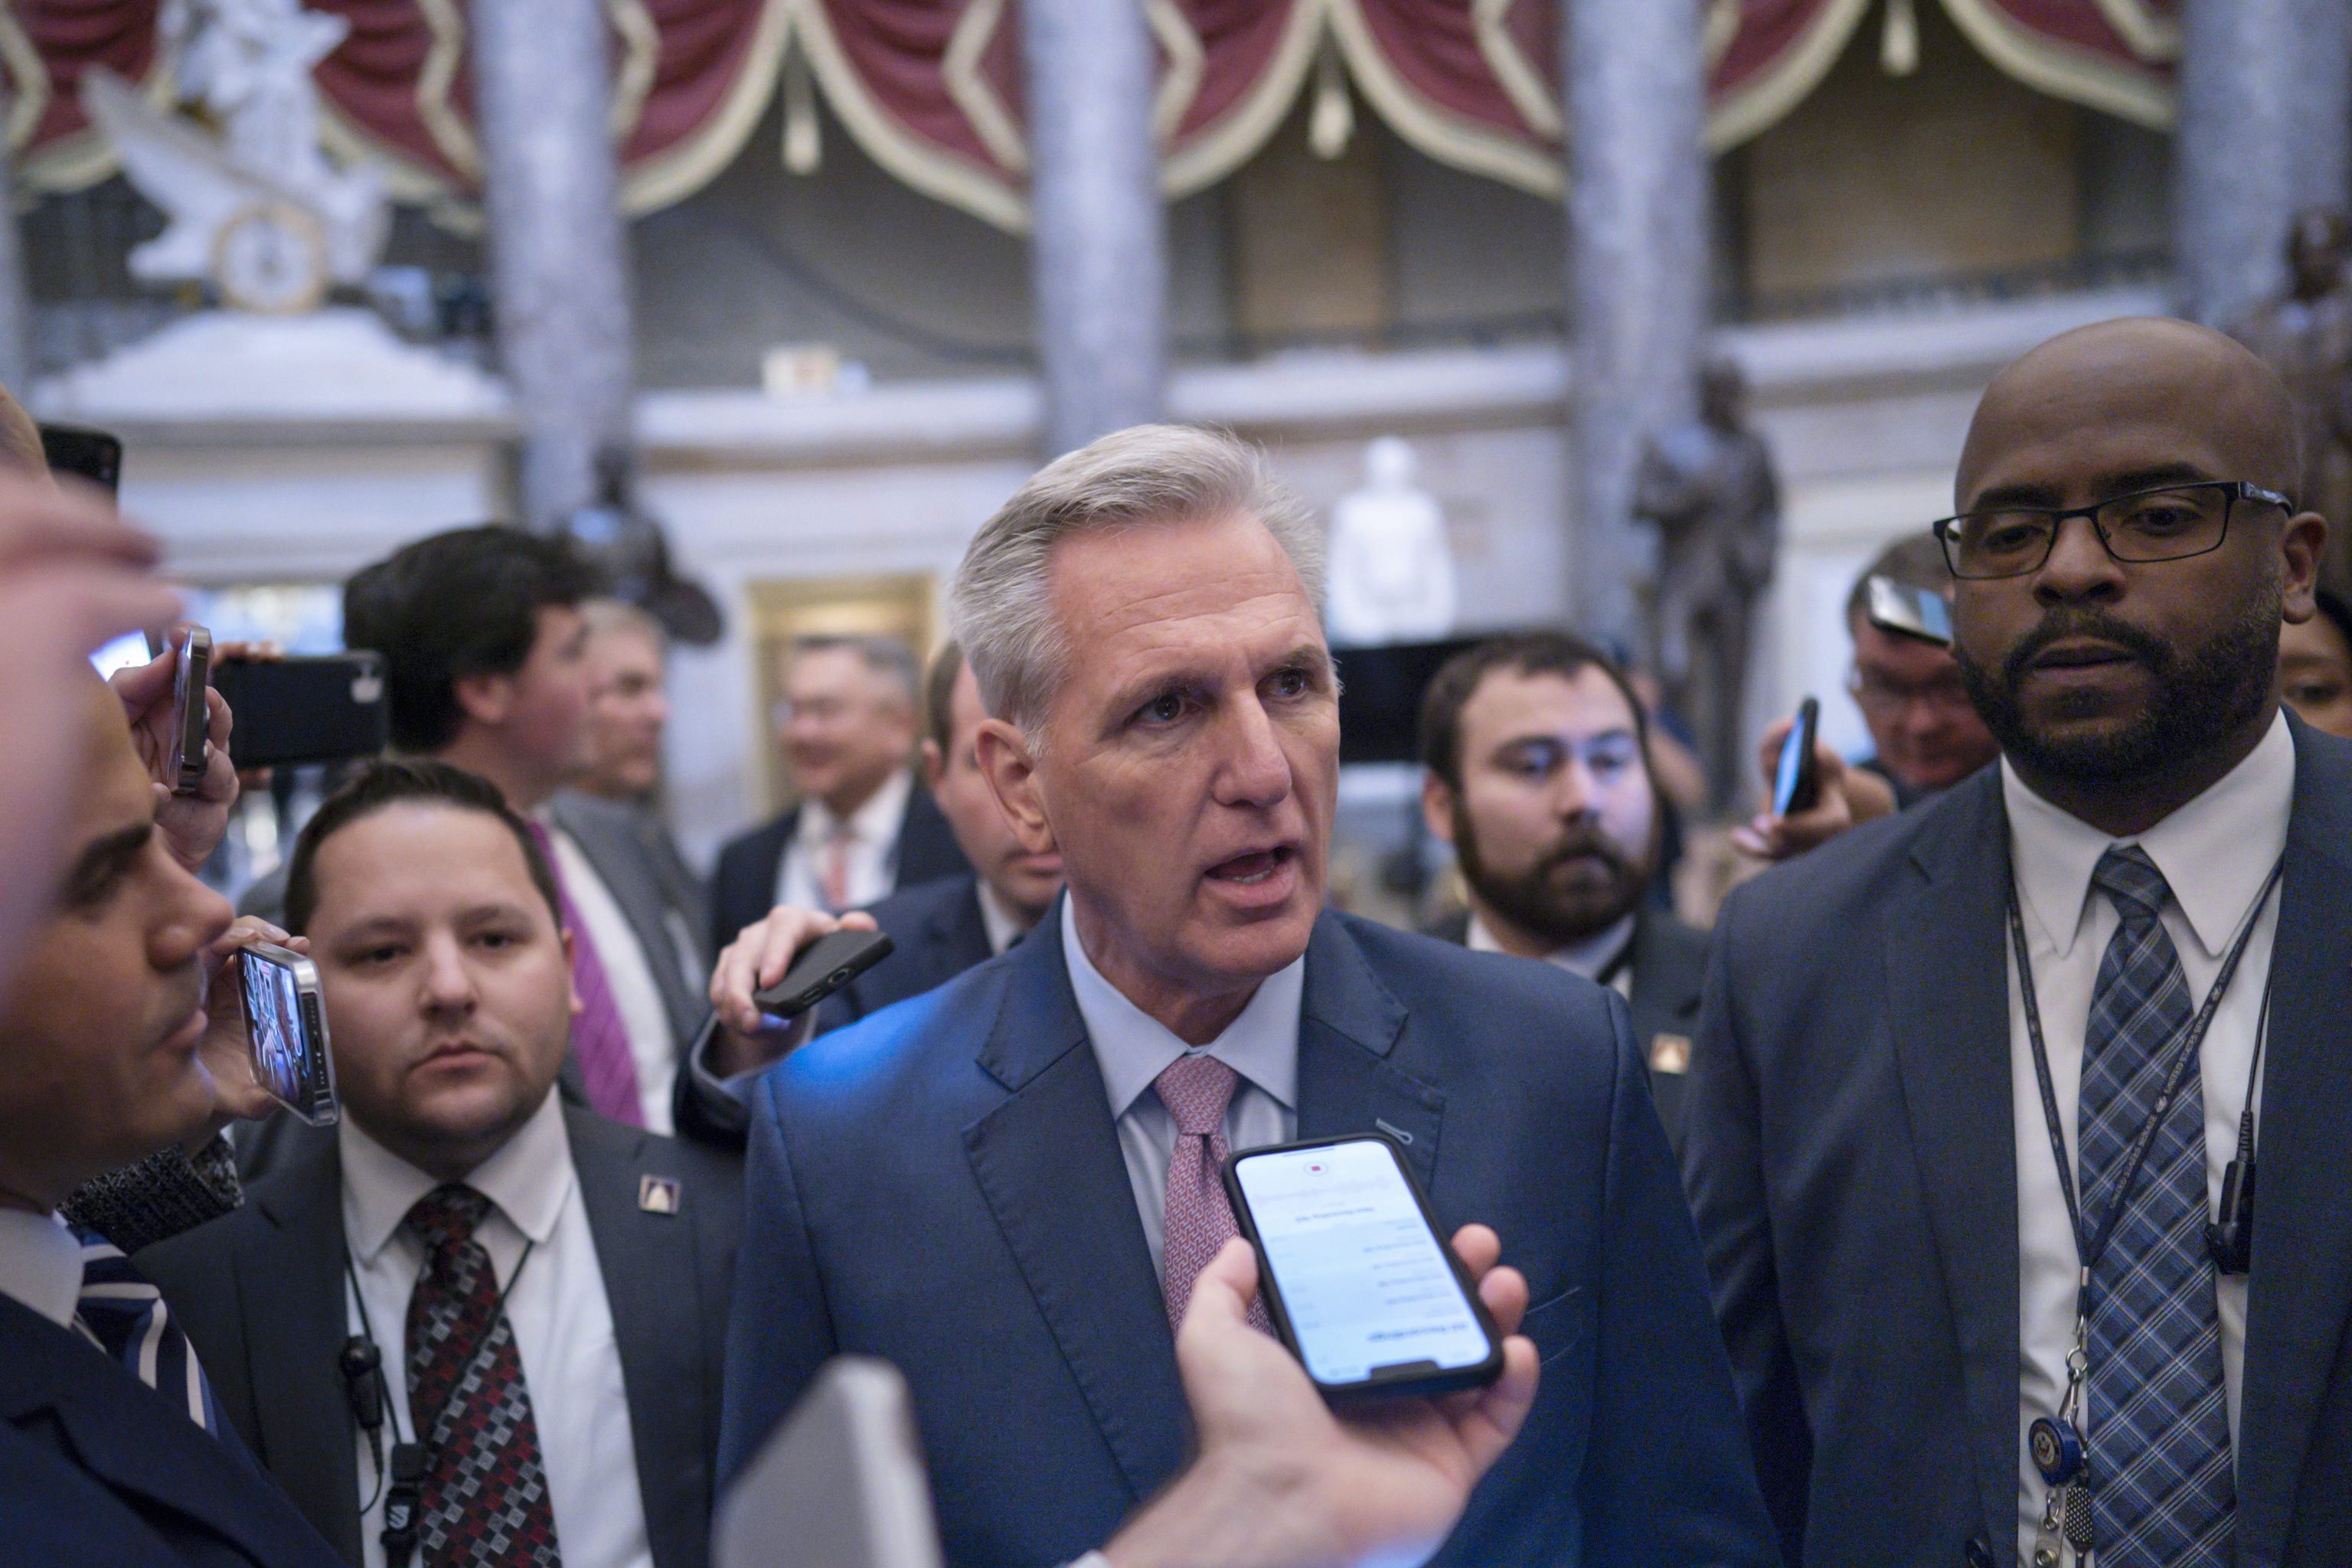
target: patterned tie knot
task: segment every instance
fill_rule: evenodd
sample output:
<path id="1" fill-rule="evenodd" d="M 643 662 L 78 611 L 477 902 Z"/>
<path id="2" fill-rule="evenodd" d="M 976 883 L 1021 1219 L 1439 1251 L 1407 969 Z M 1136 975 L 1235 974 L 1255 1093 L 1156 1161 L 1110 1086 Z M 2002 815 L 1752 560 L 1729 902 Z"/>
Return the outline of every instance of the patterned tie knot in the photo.
<path id="1" fill-rule="evenodd" d="M 415 1203 L 404 1216 L 404 1224 L 435 1253 L 469 1242 L 492 1205 L 487 1195 L 464 1184 L 452 1184 L 436 1187 Z"/>
<path id="2" fill-rule="evenodd" d="M 1234 1069 L 1211 1056 L 1188 1054 L 1170 1065 L 1153 1080 L 1156 1090 L 1182 1136 L 1210 1136 L 1221 1131 L 1227 1106 L 1239 1079 Z"/>
<path id="3" fill-rule="evenodd" d="M 2111 847 L 2103 856 L 2093 873 L 2092 885 L 2113 900 L 2122 919 L 2127 922 L 2155 920 L 2170 896 L 2169 884 L 2147 853 L 2137 845 Z"/>

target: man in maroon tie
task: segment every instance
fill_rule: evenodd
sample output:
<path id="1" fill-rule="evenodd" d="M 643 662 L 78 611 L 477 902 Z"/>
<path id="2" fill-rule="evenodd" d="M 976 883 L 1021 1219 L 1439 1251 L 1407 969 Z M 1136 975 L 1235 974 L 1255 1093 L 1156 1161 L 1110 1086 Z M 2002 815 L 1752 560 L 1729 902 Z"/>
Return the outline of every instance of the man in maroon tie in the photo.
<path id="1" fill-rule="evenodd" d="M 1229 1152 L 1297 1138 L 1378 1132 L 1402 1147 L 1444 1228 L 1491 1224 L 1535 1300 L 1523 1326 L 1546 1361 L 1531 1415 L 1431 1561 L 1444 1564 L 1776 1563 L 1679 1185 L 1621 999 L 1579 976 L 1391 931 L 1322 908 L 1339 763 L 1337 689 L 1320 622 L 1321 531 L 1247 446 L 1202 431 L 1148 426 L 1109 436 L 1039 472 L 980 531 L 953 583 L 950 616 L 988 710 L 977 747 L 994 794 L 1030 852 L 1060 854 L 1068 892 L 1021 944 L 954 981 L 790 1054 L 752 1089 L 747 1209 L 719 1454 L 722 1477 L 740 1468 L 832 1353 L 883 1355 L 911 1382 L 949 1559 L 978 1565 L 1073 1561 L 1178 1474 L 1192 1440 L 1170 1328 L 1234 1225 L 1216 1174 Z M 756 1028 L 750 991 L 790 950 L 748 942 L 719 961 L 715 994 L 731 1027 Z"/>

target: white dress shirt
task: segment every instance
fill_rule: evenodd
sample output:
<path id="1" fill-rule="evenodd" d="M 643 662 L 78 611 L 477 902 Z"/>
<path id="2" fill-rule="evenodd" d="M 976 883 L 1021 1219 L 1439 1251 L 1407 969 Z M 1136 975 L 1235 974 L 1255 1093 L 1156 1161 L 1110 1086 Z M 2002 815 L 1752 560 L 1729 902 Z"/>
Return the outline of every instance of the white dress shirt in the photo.
<path id="1" fill-rule="evenodd" d="M 60 1327 L 71 1328 L 78 1310 L 84 1267 L 80 1244 L 58 1215 L 37 1214 L 13 1207 L 0 1207 L 0 1294 L 15 1300 Z"/>
<path id="2" fill-rule="evenodd" d="M 626 1394 L 604 1279 L 579 1190 L 560 1106 L 551 1092 L 535 1114 L 466 1181 L 490 1199 L 493 1206 L 477 1232 L 501 1285 L 512 1284 L 502 1310 L 510 1323 L 529 1394 L 561 1552 L 567 1568 L 651 1568 Z M 380 1350 L 390 1398 L 384 1445 L 417 1433 L 408 1405 L 404 1333 L 409 1300 L 425 1260 L 424 1247 L 401 1222 L 415 1202 L 440 1184 L 368 1137 L 347 1117 L 339 1124 L 344 1226 L 360 1291 L 348 1314 L 352 1333 L 369 1333 Z M 361 1520 L 365 1568 L 383 1568 L 381 1497 Z M 364 1437 L 359 1440 L 358 1481 L 362 1504 L 379 1489 Z"/>
<path id="3" fill-rule="evenodd" d="M 638 934 L 585 853 L 567 833 L 549 823 L 547 835 L 555 853 L 558 874 L 592 941 L 626 1036 L 635 1069 L 645 1125 L 650 1130 L 666 1135 L 672 1131 L 671 1103 L 677 1058 L 667 1012 Z"/>
<path id="4" fill-rule="evenodd" d="M 1594 979 L 1611 969 L 1631 942 L 1637 918 L 1630 913 L 1613 924 L 1580 942 L 1561 946 L 1544 955 L 1545 961 L 1586 979 Z M 1469 912 L 1465 946 L 1471 951 L 1507 953 L 1475 908 Z M 1622 997 L 1630 997 L 1631 963 L 1618 965 L 1606 983 Z"/>
<path id="5" fill-rule="evenodd" d="M 1192 1047 L 1133 1004 L 1097 971 L 1077 935 L 1070 898 L 1063 898 L 1061 919 L 1066 963 L 1081 1016 L 1098 1063 L 1155 1272 L 1164 1279 L 1163 1255 L 1167 1174 L 1176 1136 L 1175 1124 L 1151 1086 L 1159 1074 L 1186 1054 L 1213 1056 L 1241 1076 L 1225 1113 L 1224 1129 L 1229 1152 L 1288 1142 L 1295 1137 L 1297 1042 L 1303 999 L 1304 956 L 1261 982 L 1246 1006 L 1218 1037 L 1202 1047 Z"/>
<path id="6" fill-rule="evenodd" d="M 1029 929 L 1011 910 L 985 879 L 975 878 L 975 889 L 985 933 L 992 954 L 1001 955 L 1017 942 Z"/>
<path id="7" fill-rule="evenodd" d="M 898 839 L 913 785 L 911 771 L 903 767 L 894 771 L 866 803 L 849 815 L 845 910 L 867 907 L 894 889 Z M 842 821 L 818 798 L 811 796 L 803 801 L 794 833 L 779 865 L 776 903 L 825 910 L 824 870 L 835 828 Z"/>
<path id="8" fill-rule="evenodd" d="M 2116 840 L 2032 795 L 2004 760 L 2001 772 L 2017 887 L 2054 1091 L 2070 1165 L 2077 1160 L 2077 1122 L 2083 1053 L 2097 970 L 2120 921 L 2111 900 L 2090 886 L 2095 865 L 2112 844 L 2138 843 L 2165 877 L 2174 895 L 2158 917 L 2179 953 L 2194 1008 L 2201 1007 L 2242 921 L 2285 846 L 2294 773 L 2294 742 L 2283 712 L 2252 752 L 2205 792 L 2137 838 Z M 2035 1417 L 2055 1414 L 2065 1388 L 2065 1360 L 2072 1344 L 2080 1262 L 2050 1142 L 2012 951 L 2008 962 L 2021 1259 L 2020 1560 L 2030 1561 L 2046 1498 L 2046 1487 L 2025 1450 L 2025 1428 Z M 2273 892 L 2255 921 L 2238 970 L 2201 1045 L 2200 1063 L 2206 1126 L 2209 1205 L 2217 1204 L 2225 1166 L 2234 1158 L 2277 920 L 2280 895 Z M 2221 1346 L 2231 1431 L 2237 1433 L 2248 1285 L 2242 1276 L 2217 1283 Z M 2098 1435 L 2084 1419 L 2084 1440 L 2095 1453 Z"/>

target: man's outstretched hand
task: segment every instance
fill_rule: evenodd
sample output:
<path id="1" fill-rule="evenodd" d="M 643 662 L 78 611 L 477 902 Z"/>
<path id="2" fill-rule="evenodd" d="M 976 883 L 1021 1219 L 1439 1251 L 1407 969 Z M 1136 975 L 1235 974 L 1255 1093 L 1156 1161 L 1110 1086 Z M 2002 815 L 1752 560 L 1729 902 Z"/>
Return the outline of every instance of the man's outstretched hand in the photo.
<path id="1" fill-rule="evenodd" d="M 1230 1241 L 1201 1275 L 1175 1347 L 1198 1432 L 1201 1454 L 1192 1466 L 1103 1551 L 1115 1568 L 1349 1568 L 1376 1555 L 1414 1561 L 1434 1548 L 1458 1520 L 1472 1488 L 1516 1436 L 1532 1405 L 1539 1365 L 1533 1342 L 1515 1331 L 1528 1302 L 1526 1282 L 1516 1270 L 1497 1267 L 1500 1241 L 1484 1226 L 1468 1226 L 1453 1241 L 1506 1340 L 1504 1373 L 1494 1385 L 1435 1399 L 1400 1400 L 1335 1416 L 1288 1350 L 1247 1325 L 1244 1315 L 1258 1289 L 1255 1254 L 1244 1241 Z"/>

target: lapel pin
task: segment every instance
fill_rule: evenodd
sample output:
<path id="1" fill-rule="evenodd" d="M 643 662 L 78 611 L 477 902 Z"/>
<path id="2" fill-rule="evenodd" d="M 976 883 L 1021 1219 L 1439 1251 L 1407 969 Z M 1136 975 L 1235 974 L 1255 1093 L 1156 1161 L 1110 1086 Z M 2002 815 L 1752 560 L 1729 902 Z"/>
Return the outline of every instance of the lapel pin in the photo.
<path id="1" fill-rule="evenodd" d="M 1649 1066 L 1654 1072 L 1681 1075 L 1687 1071 L 1693 1045 L 1688 1037 L 1677 1034 L 1661 1033 L 1654 1037 L 1649 1054 Z"/>
<path id="2" fill-rule="evenodd" d="M 681 1185 L 677 1179 L 646 1174 L 640 1177 L 638 1203 L 641 1212 L 674 1215 L 679 1212 L 681 1198 Z"/>

